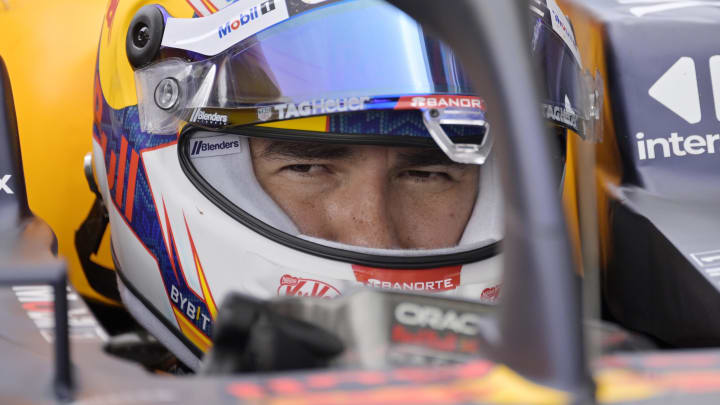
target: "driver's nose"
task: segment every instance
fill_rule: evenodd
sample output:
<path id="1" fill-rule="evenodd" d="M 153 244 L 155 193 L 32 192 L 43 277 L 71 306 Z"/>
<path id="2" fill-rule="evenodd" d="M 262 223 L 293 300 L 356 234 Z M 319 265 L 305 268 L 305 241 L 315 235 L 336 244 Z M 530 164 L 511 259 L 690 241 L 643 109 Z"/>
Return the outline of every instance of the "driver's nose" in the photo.
<path id="1" fill-rule="evenodd" d="M 395 225 L 390 212 L 390 185 L 385 171 L 379 170 L 377 171 L 364 171 L 362 176 L 347 179 L 341 190 L 338 191 L 330 206 L 326 207 L 332 232 L 337 242 L 351 245 L 385 249 L 401 248 Z"/>

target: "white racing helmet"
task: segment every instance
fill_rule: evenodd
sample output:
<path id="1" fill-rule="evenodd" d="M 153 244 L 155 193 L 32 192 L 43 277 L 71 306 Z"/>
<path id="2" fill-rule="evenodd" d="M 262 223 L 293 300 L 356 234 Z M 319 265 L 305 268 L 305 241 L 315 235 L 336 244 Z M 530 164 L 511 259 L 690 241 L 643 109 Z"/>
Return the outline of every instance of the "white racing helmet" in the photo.
<path id="1" fill-rule="evenodd" d="M 500 273 L 499 244 L 502 238 L 503 217 L 498 175 L 492 152 L 492 137 L 481 95 L 475 93 L 451 50 L 428 34 L 409 16 L 380 0 L 311 1 L 291 0 L 241 0 L 205 17 L 174 18 L 161 3 L 139 9 L 128 28 L 126 50 L 133 69 L 137 104 L 119 108 L 108 104 L 109 94 L 129 85 L 119 79 L 114 87 L 101 81 L 97 88 L 93 160 L 99 188 L 110 218 L 113 251 L 122 301 L 135 318 L 193 369 L 209 346 L 218 306 L 228 292 L 237 292 L 264 299 L 280 296 L 336 297 L 362 286 L 428 293 L 443 293 L 492 303 L 499 295 Z M 332 192 L 312 188 L 337 174 L 327 167 L 340 160 L 348 172 L 359 173 L 382 154 L 383 172 L 372 179 L 386 179 L 381 196 L 358 186 Z M 393 243 L 351 237 L 364 225 L 368 204 L 380 198 L 390 223 L 400 222 Z M 309 185 L 295 178 L 319 167 L 327 176 Z M 290 188 L 305 194 L 305 209 L 283 197 Z M 320 217 L 334 228 L 330 233 L 308 225 L 307 217 Z M 277 183 L 262 176 L 292 172 Z M 264 159 L 278 166 L 266 173 L 260 167 Z M 98 63 L 101 78 L 105 56 L 101 50 Z M 361 176 L 355 184 L 371 187 Z"/>

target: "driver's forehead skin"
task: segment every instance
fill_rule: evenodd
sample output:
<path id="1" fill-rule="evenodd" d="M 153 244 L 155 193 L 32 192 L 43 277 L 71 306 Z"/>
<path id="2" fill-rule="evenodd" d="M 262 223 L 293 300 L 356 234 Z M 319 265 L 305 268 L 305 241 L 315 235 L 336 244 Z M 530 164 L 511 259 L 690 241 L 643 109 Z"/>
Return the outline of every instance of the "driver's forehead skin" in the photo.
<path id="1" fill-rule="evenodd" d="M 478 192 L 479 167 L 455 163 L 437 148 L 344 145 L 313 142 L 294 142 L 253 138 L 250 143 L 255 174 L 261 186 L 286 213 L 303 234 L 348 244 L 380 248 L 438 248 L 455 246 L 459 241 L 473 208 Z"/>

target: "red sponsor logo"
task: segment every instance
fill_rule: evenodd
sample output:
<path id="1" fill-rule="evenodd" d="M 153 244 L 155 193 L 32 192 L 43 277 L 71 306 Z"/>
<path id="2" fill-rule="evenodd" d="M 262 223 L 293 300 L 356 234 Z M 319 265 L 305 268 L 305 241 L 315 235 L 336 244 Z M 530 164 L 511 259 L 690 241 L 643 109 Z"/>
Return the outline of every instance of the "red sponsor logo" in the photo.
<path id="1" fill-rule="evenodd" d="M 394 109 L 399 110 L 428 108 L 441 109 L 450 107 L 476 109 L 486 110 L 484 101 L 480 97 L 466 96 L 406 96 L 399 99 Z"/>
<path id="2" fill-rule="evenodd" d="M 338 370 L 322 373 L 316 372 L 308 376 L 288 376 L 268 378 L 262 382 L 231 382 L 226 387 L 226 392 L 239 399 L 254 401 L 266 399 L 270 396 L 275 396 L 278 402 L 308 405 L 345 403 L 352 404 L 385 403 L 391 404 L 402 403 L 444 404 L 451 402 L 453 398 L 473 398 L 487 391 L 478 391 L 476 385 L 460 384 L 458 390 L 450 392 L 447 385 L 459 379 L 480 379 L 496 368 L 494 364 L 485 360 L 475 360 L 458 366 L 398 368 L 387 370 L 368 371 Z M 347 389 L 353 385 L 353 390 Z"/>
<path id="3" fill-rule="evenodd" d="M 281 277 L 279 286 L 277 292 L 278 296 L 301 296 L 327 298 L 333 298 L 341 295 L 341 293 L 334 287 L 329 284 L 322 281 L 311 279 L 299 278 L 286 274 Z"/>
<path id="4" fill-rule="evenodd" d="M 422 291 L 444 291 L 456 289 L 459 285 L 460 279 L 461 266 L 453 266 L 430 269 L 415 270 L 395 269 L 384 269 L 367 267 L 356 265 L 352 266 L 357 281 L 371 287 L 388 289 Z"/>
<path id="5" fill-rule="evenodd" d="M 485 288 L 481 294 L 481 301 L 493 303 L 496 302 L 499 296 L 500 292 L 500 285 L 498 285 L 493 287 L 487 288 Z"/>
<path id="6" fill-rule="evenodd" d="M 474 354 L 479 352 L 479 348 L 477 338 L 464 337 L 451 333 L 442 334 L 427 328 L 421 328 L 417 330 L 412 330 L 401 325 L 397 324 L 393 326 L 391 333 L 391 340 L 397 343 L 410 344 L 427 347 L 436 350 L 450 352 L 472 353 Z"/>

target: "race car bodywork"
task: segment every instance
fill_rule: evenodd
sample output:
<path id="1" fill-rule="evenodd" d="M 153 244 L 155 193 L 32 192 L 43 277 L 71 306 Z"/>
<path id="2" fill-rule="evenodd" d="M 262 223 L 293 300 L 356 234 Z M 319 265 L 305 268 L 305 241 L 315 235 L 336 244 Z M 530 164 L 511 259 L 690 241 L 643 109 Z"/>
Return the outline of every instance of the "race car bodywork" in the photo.
<path id="1" fill-rule="evenodd" d="M 715 3 L 660 1 L 609 1 L 577 0 L 563 3 L 574 23 L 586 67 L 601 70 L 606 84 L 604 139 L 595 145 L 596 163 L 593 176 L 597 186 L 597 207 L 601 246 L 601 281 L 605 316 L 629 329 L 646 333 L 664 344 L 677 347 L 716 347 L 720 342 L 720 325 L 713 315 L 720 302 L 718 287 L 720 252 L 717 211 L 720 207 L 716 175 L 719 169 L 717 128 L 720 117 L 720 62 L 714 41 L 717 36 L 720 10 Z"/>
<path id="2" fill-rule="evenodd" d="M 372 313 L 373 325 L 360 323 L 354 339 L 342 339 L 347 348 L 359 340 L 374 338 L 371 349 L 385 343 L 387 348 L 404 349 L 412 347 L 443 349 L 446 356 L 457 358 L 457 351 L 465 354 L 463 364 L 394 368 L 384 363 L 371 370 L 338 369 L 275 374 L 187 378 L 148 373 L 141 367 L 105 353 L 123 343 L 107 336 L 88 307 L 70 291 L 69 329 L 64 330 L 62 316 L 50 323 L 51 308 L 63 312 L 62 299 L 27 283 L 48 283 L 63 291 L 64 267 L 53 255 L 53 234 L 28 209 L 10 85 L 4 68 L 0 68 L 3 100 L 0 112 L 0 175 L 0 281 L 14 288 L 0 288 L 0 349 L 6 366 L 0 384 L 0 403 L 44 403 L 73 398 L 79 403 L 280 403 L 307 404 L 428 403 L 571 403 L 590 398 L 577 396 L 576 388 L 541 379 L 543 361 L 568 361 L 567 371 L 579 371 L 581 384 L 585 374 L 593 374 L 598 401 L 612 403 L 660 403 L 685 402 L 715 404 L 720 397 L 720 355 L 715 351 L 640 352 L 600 356 L 590 365 L 568 345 L 569 356 L 546 356 L 559 345 L 546 339 L 554 336 L 575 345 L 582 336 L 579 318 L 556 322 L 557 314 L 545 312 L 554 303 L 580 305 L 565 289 L 578 290 L 566 273 L 551 275 L 553 260 L 537 249 L 538 232 L 525 239 L 508 237 L 508 242 L 534 260 L 546 260 L 518 269 L 524 258 L 516 254 L 508 264 L 514 266 L 505 287 L 510 291 L 499 322 L 479 305 L 428 297 L 377 292 L 357 294 L 341 301 L 320 302 L 301 299 L 286 299 L 269 304 L 263 311 L 320 325 L 332 318 L 302 308 L 345 309 L 345 313 Z M 599 165 L 605 162 L 603 153 L 623 150 L 641 155 L 635 144 L 615 136 L 625 115 L 618 113 L 618 77 L 626 73 L 602 62 L 618 63 L 617 51 L 606 57 L 604 50 L 613 50 L 612 24 L 630 17 L 632 5 L 601 5 L 601 1 L 575 0 L 569 7 L 580 16 L 575 25 L 585 24 L 596 35 L 595 66 L 605 73 L 607 104 L 612 107 L 614 121 L 606 121 L 605 139 L 598 146 Z M 514 331 L 514 336 L 540 324 L 541 329 L 509 344 L 500 342 L 512 335 L 509 321 L 538 318 Z M 426 20 L 437 23 L 437 3 L 412 0 L 419 18 L 427 10 Z M 527 204 L 513 200 L 517 220 L 530 205 L 540 214 L 546 213 L 544 204 Z M 126 346 L 145 357 L 153 356 L 152 345 L 130 343 Z M 525 355 L 529 348 L 542 351 L 522 362 L 507 354 L 508 350 Z M 452 14 L 464 27 L 473 26 L 472 12 Z M 440 314 L 443 322 L 431 321 L 420 313 Z M 473 7 L 492 2 L 458 2 L 456 6 Z M 551 280 L 560 280 L 563 291 L 553 293 Z M 482 330 L 475 340 L 470 335 L 469 324 Z M 609 214 L 616 222 L 624 218 L 614 209 Z M 684 150 L 698 150 L 697 141 L 691 141 Z M 540 372 L 526 368 L 528 363 L 540 364 Z M 602 240 L 625 237 L 607 232 Z M 509 11 L 505 5 L 495 5 L 498 14 Z M 630 278 L 634 268 L 623 268 L 623 274 Z M 627 199 L 640 190 L 625 190 Z M 655 157 L 665 150 L 659 141 Z M 713 259 L 700 254 L 698 263 Z M 711 316 L 697 317 L 710 325 Z M 606 296 L 611 299 L 609 287 L 617 284 L 606 284 Z M 62 344 L 65 333 L 69 338 L 69 347 Z M 624 188 L 618 179 L 613 190 Z M 605 334 L 610 342 L 619 335 Z M 518 189 L 532 182 L 518 182 Z M 459 36 L 448 35 L 450 44 Z M 523 191 L 514 196 L 531 197 Z M 341 328 L 331 331 L 342 337 Z M 644 162 L 650 156 L 646 145 Z M 532 122 L 541 127 L 540 117 Z M 675 145 L 668 139 L 669 151 Z M 579 171 L 582 162 L 574 162 Z M 55 395 L 50 383 L 55 381 Z M 698 337 L 710 332 L 699 331 Z"/>

